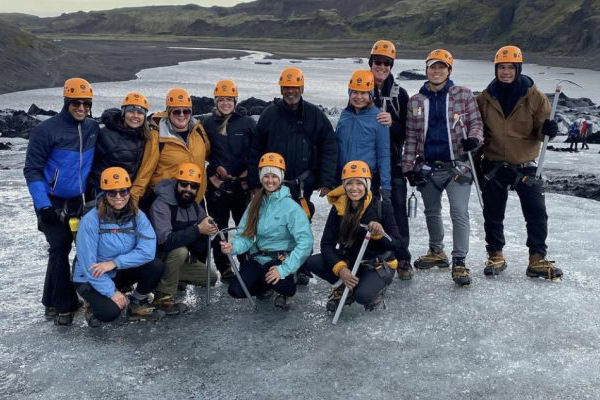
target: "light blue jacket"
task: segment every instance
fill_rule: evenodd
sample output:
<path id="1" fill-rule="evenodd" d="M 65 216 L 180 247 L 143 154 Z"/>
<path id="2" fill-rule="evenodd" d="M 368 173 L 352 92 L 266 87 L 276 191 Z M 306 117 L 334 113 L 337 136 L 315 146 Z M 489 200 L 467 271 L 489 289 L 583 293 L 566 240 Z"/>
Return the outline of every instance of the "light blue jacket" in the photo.
<path id="1" fill-rule="evenodd" d="M 288 251 L 288 257 L 277 268 L 282 279 L 297 271 L 312 252 L 313 238 L 308 219 L 301 207 L 292 199 L 289 189 L 283 185 L 280 190 L 273 193 L 264 199 L 259 211 L 256 237 L 250 238 L 241 235 L 246 226 L 248 210 L 247 208 L 240 222 L 236 237 L 233 241 L 233 255 L 243 254 L 249 250 L 251 254 L 261 251 Z M 254 259 L 262 264 L 269 262 L 272 258 L 265 256 L 258 256 Z"/>
<path id="2" fill-rule="evenodd" d="M 98 209 L 94 208 L 85 215 L 80 222 L 76 242 L 77 252 L 72 281 L 82 283 L 89 282 L 93 288 L 103 295 L 110 298 L 115 294 L 116 288 L 112 278 L 116 276 L 116 269 L 125 269 L 138 267 L 150 262 L 155 258 L 156 244 L 156 238 L 155 233 L 149 221 L 143 212 L 139 211 L 137 215 L 135 225 L 132 218 L 120 225 L 116 224 L 116 220 L 99 222 Z M 115 261 L 117 268 L 104 274 L 98 278 L 94 278 L 89 268 L 94 264 L 103 261 Z M 109 229 L 127 229 L 131 231 L 108 232 Z"/>
<path id="3" fill-rule="evenodd" d="M 389 128 L 377 122 L 376 117 L 380 110 L 376 107 L 367 108 L 355 113 L 353 107 L 349 105 L 342 113 L 336 128 L 338 143 L 338 170 L 339 174 L 344 166 L 348 161 L 361 160 L 367 163 L 373 173 L 378 173 L 381 180 L 381 187 L 386 190 L 391 190 L 390 143 L 390 137 Z"/>

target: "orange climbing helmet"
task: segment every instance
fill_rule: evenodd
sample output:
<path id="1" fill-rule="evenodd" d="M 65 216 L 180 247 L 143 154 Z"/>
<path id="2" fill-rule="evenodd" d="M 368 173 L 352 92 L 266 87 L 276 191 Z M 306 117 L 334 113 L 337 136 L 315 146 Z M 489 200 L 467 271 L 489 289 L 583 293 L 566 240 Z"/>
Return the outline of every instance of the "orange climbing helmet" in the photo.
<path id="1" fill-rule="evenodd" d="M 279 86 L 286 87 L 304 87 L 304 76 L 302 70 L 296 67 L 286 67 L 281 73 L 279 81 Z"/>
<path id="2" fill-rule="evenodd" d="M 93 99 L 93 91 L 91 86 L 89 82 L 84 79 L 80 78 L 71 78 L 65 81 L 63 92 L 63 97 L 71 99 Z"/>
<path id="3" fill-rule="evenodd" d="M 174 88 L 169 90 L 166 96 L 166 107 L 179 107 L 192 108 L 192 102 L 190 94 L 186 90 L 182 88 Z"/>
<path id="4" fill-rule="evenodd" d="M 103 190 L 114 190 L 130 188 L 132 186 L 130 178 L 128 172 L 124 169 L 120 167 L 109 167 L 104 170 L 101 175 L 100 182 L 100 188 Z"/>
<path id="5" fill-rule="evenodd" d="M 453 58 L 452 54 L 448 51 L 443 49 L 436 49 L 429 53 L 427 57 L 426 62 L 427 68 L 437 62 L 442 62 L 446 64 L 449 68 L 453 68 Z"/>
<path id="6" fill-rule="evenodd" d="M 202 173 L 200 169 L 196 164 L 190 163 L 184 163 L 179 166 L 178 171 L 176 178 L 177 180 L 197 183 L 202 185 Z"/>
<path id="7" fill-rule="evenodd" d="M 352 75 L 349 82 L 348 87 L 350 90 L 364 92 L 372 92 L 374 89 L 374 77 L 372 72 L 368 70 L 356 70 Z"/>
<path id="8" fill-rule="evenodd" d="M 371 179 L 372 177 L 370 169 L 367 163 L 363 161 L 357 160 L 355 161 L 351 161 L 345 164 L 342 170 L 342 177 L 341 175 L 342 180 L 350 179 L 355 178 L 360 178 Z"/>
<path id="9" fill-rule="evenodd" d="M 121 104 L 121 107 L 130 106 L 138 106 L 144 108 L 147 112 L 149 109 L 149 104 L 146 97 L 142 94 L 138 92 L 129 92 L 125 97 Z"/>
<path id="10" fill-rule="evenodd" d="M 238 98 L 238 90 L 236 85 L 234 81 L 228 79 L 226 80 L 221 80 L 217 82 L 213 94 L 214 97 L 233 97 Z"/>
<path id="11" fill-rule="evenodd" d="M 278 153 L 271 152 L 263 155 L 259 162 L 258 168 L 269 167 L 275 167 L 285 171 L 286 167 L 284 158 Z"/>
<path id="12" fill-rule="evenodd" d="M 391 41 L 385 40 L 378 40 L 373 46 L 371 52 L 371 56 L 378 55 L 389 57 L 393 60 L 396 58 L 396 50 L 395 45 Z"/>
<path id="13" fill-rule="evenodd" d="M 521 50 L 517 47 L 512 45 L 508 45 L 499 49 L 496 53 L 494 61 L 495 64 L 504 63 L 523 63 L 523 58 Z"/>

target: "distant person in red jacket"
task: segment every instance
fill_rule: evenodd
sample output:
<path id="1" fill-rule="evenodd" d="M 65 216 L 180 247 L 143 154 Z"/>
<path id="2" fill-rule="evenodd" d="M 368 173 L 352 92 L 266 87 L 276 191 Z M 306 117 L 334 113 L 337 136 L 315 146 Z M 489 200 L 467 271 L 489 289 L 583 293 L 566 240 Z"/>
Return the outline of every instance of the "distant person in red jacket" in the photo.
<path id="1" fill-rule="evenodd" d="M 588 122 L 584 119 L 581 126 L 580 133 L 581 145 L 582 143 L 581 149 L 589 149 L 589 145 L 588 147 L 587 140 L 588 132 L 590 129 Z"/>

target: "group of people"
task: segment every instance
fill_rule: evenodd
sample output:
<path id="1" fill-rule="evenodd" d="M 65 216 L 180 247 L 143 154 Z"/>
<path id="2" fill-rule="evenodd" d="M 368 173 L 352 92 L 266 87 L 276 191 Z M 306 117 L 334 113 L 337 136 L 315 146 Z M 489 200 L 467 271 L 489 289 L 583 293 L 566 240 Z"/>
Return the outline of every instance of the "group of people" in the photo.
<path id="1" fill-rule="evenodd" d="M 578 143 L 581 142 L 581 150 L 589 149 L 589 145 L 587 143 L 588 135 L 592 133 L 591 130 L 591 125 L 585 118 L 580 125 L 575 121 L 570 125 L 568 132 L 568 140 L 570 141 L 570 145 L 569 150 L 573 150 L 578 151 Z"/>
<path id="2" fill-rule="evenodd" d="M 559 279 L 563 272 L 546 258 L 547 219 L 542 182 L 536 176 L 536 159 L 544 136 L 554 137 L 558 130 L 556 122 L 549 120 L 549 101 L 522 72 L 523 57 L 517 46 L 503 46 L 495 56 L 495 77 L 478 98 L 466 87 L 454 85 L 450 77 L 455 63 L 450 51 L 434 49 L 426 58 L 426 82 L 412 98 L 391 75 L 397 52 L 392 41 L 378 40 L 370 51 L 369 70 L 355 70 L 348 82 L 348 101 L 335 130 L 323 111 L 303 98 L 304 74 L 298 67 L 284 68 L 279 79 L 281 99 L 276 99 L 255 121 L 238 105 L 238 88 L 232 80 L 219 80 L 214 89 L 215 108 L 211 114 L 195 118 L 190 94 L 183 88 L 173 88 L 166 94 L 165 111 L 150 114 L 147 98 L 138 92 L 127 93 L 119 108 L 103 111 L 100 126 L 91 116 L 94 95 L 91 85 L 81 77 L 65 81 L 62 112 L 38 125 L 30 135 L 24 173 L 38 219 L 38 229 L 43 232 L 50 248 L 42 301 L 46 317 L 59 325 L 70 325 L 82 298 L 88 324 L 93 327 L 117 318 L 125 308 L 128 318 L 154 320 L 186 311 L 176 297 L 189 285 L 214 285 L 220 278 L 234 299 L 250 295 L 265 300 L 275 295 L 274 305 L 287 310 L 299 284 L 307 284 L 313 274 L 333 285 L 326 308 L 333 312 L 339 305 L 345 287 L 352 291 L 345 304 L 357 302 L 370 311 L 380 304 L 395 274 L 404 281 L 413 278 L 406 199 L 407 182 L 421 193 L 429 236 L 429 252 L 413 261 L 415 269 L 451 268 L 451 277 L 458 287 L 472 283 L 466 260 L 469 249 L 469 197 L 477 169 L 481 185 L 488 257 L 484 269 L 485 275 L 497 275 L 508 266 L 502 252 L 505 243 L 503 220 L 509 189 L 518 192 L 526 222 L 529 256 L 527 276 Z M 319 254 L 313 254 L 311 219 L 316 211 L 311 198 L 315 191 L 332 205 L 322 233 Z M 453 237 L 451 260 L 445 255 L 441 198 L 445 190 L 449 200 Z M 231 243 L 226 234 L 231 216 L 238 229 Z M 75 238 L 76 255 L 71 268 L 69 254 Z M 205 268 L 213 254 L 216 271 Z M 466 155 L 471 152 L 479 162 L 472 166 Z M 224 241 L 214 238 L 225 231 Z"/>

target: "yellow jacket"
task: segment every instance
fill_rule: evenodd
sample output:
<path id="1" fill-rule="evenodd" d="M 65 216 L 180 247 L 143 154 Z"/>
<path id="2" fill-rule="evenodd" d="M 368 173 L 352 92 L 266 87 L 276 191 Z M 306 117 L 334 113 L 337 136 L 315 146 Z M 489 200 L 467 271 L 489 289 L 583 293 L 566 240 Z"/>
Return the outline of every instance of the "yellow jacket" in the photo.
<path id="1" fill-rule="evenodd" d="M 131 195 L 137 203 L 148 189 L 152 189 L 160 182 L 165 179 L 175 178 L 178 168 L 183 163 L 194 163 L 201 168 L 203 182 L 196 199 L 199 203 L 204 196 L 207 185 L 207 178 L 205 170 L 205 164 L 210 151 L 210 142 L 201 122 L 197 121 L 188 136 L 187 145 L 178 137 L 172 134 L 168 128 L 166 111 L 150 115 L 151 138 L 146 141 L 143 158 L 135 180 L 131 189 Z"/>

